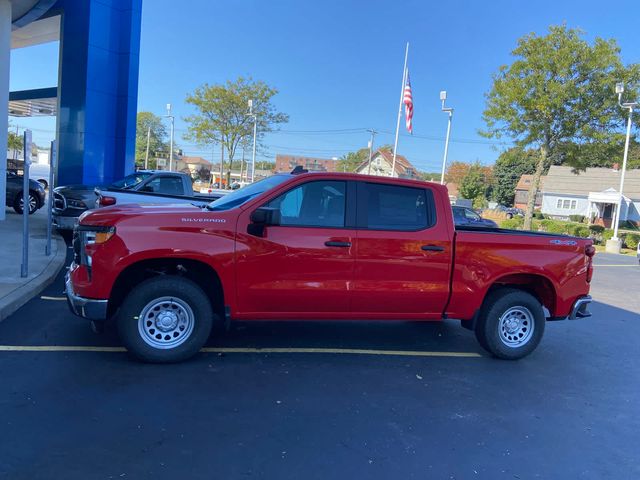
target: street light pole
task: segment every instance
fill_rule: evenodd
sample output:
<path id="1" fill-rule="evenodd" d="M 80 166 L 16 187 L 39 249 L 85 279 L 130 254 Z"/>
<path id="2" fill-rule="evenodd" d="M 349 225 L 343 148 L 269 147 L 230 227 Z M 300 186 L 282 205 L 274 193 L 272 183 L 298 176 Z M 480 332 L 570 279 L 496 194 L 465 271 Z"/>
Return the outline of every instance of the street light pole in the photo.
<path id="1" fill-rule="evenodd" d="M 629 110 L 627 125 L 625 144 L 623 158 L 623 162 L 620 180 L 619 193 L 619 200 L 614 217 L 614 233 L 611 242 L 616 244 L 611 246 L 619 253 L 622 243 L 618 237 L 618 233 L 620 217 L 623 201 L 623 191 L 628 155 L 632 122 L 633 109 L 638 106 L 638 102 L 622 103 L 622 95 L 624 92 L 624 85 L 621 83 L 616 84 L 615 90 L 618 95 L 618 102 L 621 108 Z M 607 250 L 612 250 L 611 248 Z"/>
<path id="2" fill-rule="evenodd" d="M 441 179 L 440 183 L 444 185 L 444 179 L 447 160 L 450 134 L 452 121 L 453 108 L 449 107 L 445 107 L 445 103 L 447 96 L 447 91 L 440 91 L 440 99 L 442 102 L 442 106 L 441 110 L 448 113 L 448 123 L 446 136 L 445 143 L 445 147 L 442 166 Z"/>
<path id="3" fill-rule="evenodd" d="M 173 167 L 173 156 L 174 134 L 174 116 L 171 115 L 171 105 L 169 102 L 166 106 L 167 110 L 167 115 L 164 117 L 170 118 L 171 122 L 170 137 L 170 141 L 169 162 L 169 171 L 172 171 Z"/>
<path id="4" fill-rule="evenodd" d="M 371 130 L 367 130 L 371 133 L 371 137 L 369 145 L 369 159 L 368 170 L 367 174 L 370 175 L 371 173 L 372 153 L 374 138 L 377 132 L 373 129 L 369 129 Z"/>
<path id="5" fill-rule="evenodd" d="M 256 152 L 257 128 L 257 114 L 253 112 L 253 100 L 249 98 L 248 102 L 249 112 L 247 115 L 253 117 L 254 124 L 253 133 L 253 147 L 252 158 L 251 179 L 251 183 L 253 183 L 255 179 Z"/>

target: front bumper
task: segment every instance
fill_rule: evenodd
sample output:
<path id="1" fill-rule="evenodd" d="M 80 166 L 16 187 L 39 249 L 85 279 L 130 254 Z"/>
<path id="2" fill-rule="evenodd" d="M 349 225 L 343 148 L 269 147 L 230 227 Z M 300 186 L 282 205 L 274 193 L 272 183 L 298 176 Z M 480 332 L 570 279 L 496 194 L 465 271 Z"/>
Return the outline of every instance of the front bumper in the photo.
<path id="1" fill-rule="evenodd" d="M 65 292 L 70 310 L 76 315 L 91 320 L 106 320 L 107 314 L 108 300 L 91 299 L 78 296 L 74 293 L 72 283 L 68 271 L 65 278 Z"/>
<path id="2" fill-rule="evenodd" d="M 62 230 L 73 230 L 78 223 L 79 217 L 63 216 L 58 216 L 54 214 L 53 217 L 53 223 L 57 229 Z"/>
<path id="3" fill-rule="evenodd" d="M 590 317 L 593 314 L 588 310 L 588 306 L 592 301 L 592 297 L 588 295 L 580 298 L 574 303 L 570 313 L 569 318 L 571 320 Z"/>

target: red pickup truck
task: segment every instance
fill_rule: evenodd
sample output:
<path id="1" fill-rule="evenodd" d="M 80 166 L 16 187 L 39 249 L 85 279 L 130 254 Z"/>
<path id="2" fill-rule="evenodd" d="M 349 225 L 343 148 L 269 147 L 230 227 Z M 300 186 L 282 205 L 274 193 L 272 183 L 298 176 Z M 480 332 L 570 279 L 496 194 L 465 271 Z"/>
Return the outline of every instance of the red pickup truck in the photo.
<path id="1" fill-rule="evenodd" d="M 534 350 L 542 338 L 546 320 L 587 317 L 594 250 L 590 240 L 559 235 L 485 228 L 455 227 L 446 187 L 434 183 L 354 174 L 294 172 L 276 175 L 233 192 L 203 208 L 192 206 L 131 205 L 115 206 L 83 214 L 73 236 L 74 260 L 66 278 L 66 291 L 71 311 L 98 324 L 114 318 L 125 347 L 138 359 L 154 362 L 176 362 L 192 356 L 206 343 L 215 322 L 238 320 L 374 319 L 438 321 L 449 318 L 462 320 L 462 326 L 473 330 L 481 346 L 498 358 L 519 359 Z"/>

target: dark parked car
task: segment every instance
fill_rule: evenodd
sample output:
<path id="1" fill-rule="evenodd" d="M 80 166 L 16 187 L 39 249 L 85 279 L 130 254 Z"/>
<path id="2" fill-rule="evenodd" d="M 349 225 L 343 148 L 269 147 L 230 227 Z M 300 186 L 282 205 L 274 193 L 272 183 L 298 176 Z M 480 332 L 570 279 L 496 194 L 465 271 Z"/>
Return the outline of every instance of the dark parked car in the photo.
<path id="1" fill-rule="evenodd" d="M 516 216 L 524 216 L 524 212 L 520 209 L 515 207 L 509 207 L 502 205 L 498 205 L 495 209 L 496 211 L 504 213 L 507 219 L 510 219 Z"/>
<path id="2" fill-rule="evenodd" d="M 23 214 L 23 176 L 17 174 L 12 172 L 7 172 L 6 197 L 6 206 L 12 207 L 18 214 Z M 38 182 L 34 180 L 29 180 L 29 214 L 33 214 L 45 204 L 45 191 L 42 185 Z"/>
<path id="3" fill-rule="evenodd" d="M 482 218 L 482 217 L 470 208 L 458 206 L 452 206 L 453 211 L 454 223 L 457 226 L 462 226 L 471 227 L 475 226 L 480 227 L 487 227 L 498 228 L 498 225 L 492 220 Z"/>
<path id="4" fill-rule="evenodd" d="M 57 228 L 61 230 L 72 230 L 77 222 L 79 216 L 85 211 L 95 207 L 96 196 L 95 189 L 95 185 L 70 185 L 66 186 L 61 186 L 54 189 L 53 221 Z M 155 173 L 154 171 L 139 171 L 129 175 L 122 179 L 113 183 L 108 187 L 120 189 L 129 189 L 141 183 L 141 182 Z"/>

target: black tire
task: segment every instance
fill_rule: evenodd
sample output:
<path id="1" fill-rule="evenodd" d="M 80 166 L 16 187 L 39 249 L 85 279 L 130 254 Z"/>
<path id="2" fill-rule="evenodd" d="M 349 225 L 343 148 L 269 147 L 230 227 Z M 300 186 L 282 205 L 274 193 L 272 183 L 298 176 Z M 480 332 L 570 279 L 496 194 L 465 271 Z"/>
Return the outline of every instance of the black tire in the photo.
<path id="1" fill-rule="evenodd" d="M 475 331 L 476 338 L 482 347 L 496 357 L 509 360 L 515 360 L 525 357 L 535 350 L 542 338 L 546 321 L 542 305 L 534 296 L 524 291 L 512 288 L 503 288 L 490 293 L 486 298 L 476 324 Z M 502 318 L 506 313 L 506 317 Z"/>
<path id="2" fill-rule="evenodd" d="M 38 198 L 34 192 L 30 191 L 29 194 L 29 202 L 30 206 L 29 215 L 31 215 L 37 211 L 40 206 L 39 203 Z M 13 207 L 15 212 L 21 215 L 23 213 L 22 202 L 23 198 L 23 194 L 21 191 L 14 199 Z"/>
<path id="3" fill-rule="evenodd" d="M 209 298 L 197 284 L 183 277 L 164 275 L 146 280 L 134 288 L 124 300 L 117 315 L 117 325 L 120 337 L 128 351 L 138 360 L 154 363 L 170 363 L 183 361 L 195 355 L 203 346 L 209 337 L 213 323 L 213 314 Z M 183 312 L 187 305 L 193 317 L 187 312 L 185 317 L 192 318 L 192 327 L 181 332 L 178 327 L 169 332 L 160 330 L 157 323 L 163 313 L 177 311 Z M 149 342 L 164 342 L 163 338 L 154 339 L 153 334 L 168 337 L 175 335 L 181 343 L 173 347 L 169 346 L 160 347 L 154 346 Z M 155 320 L 151 317 L 155 309 L 149 305 L 162 305 Z M 157 332 L 153 330 L 154 323 L 150 320 L 155 321 Z M 145 320 L 140 318 L 146 311 Z M 166 341 L 173 341 L 172 337 Z"/>

